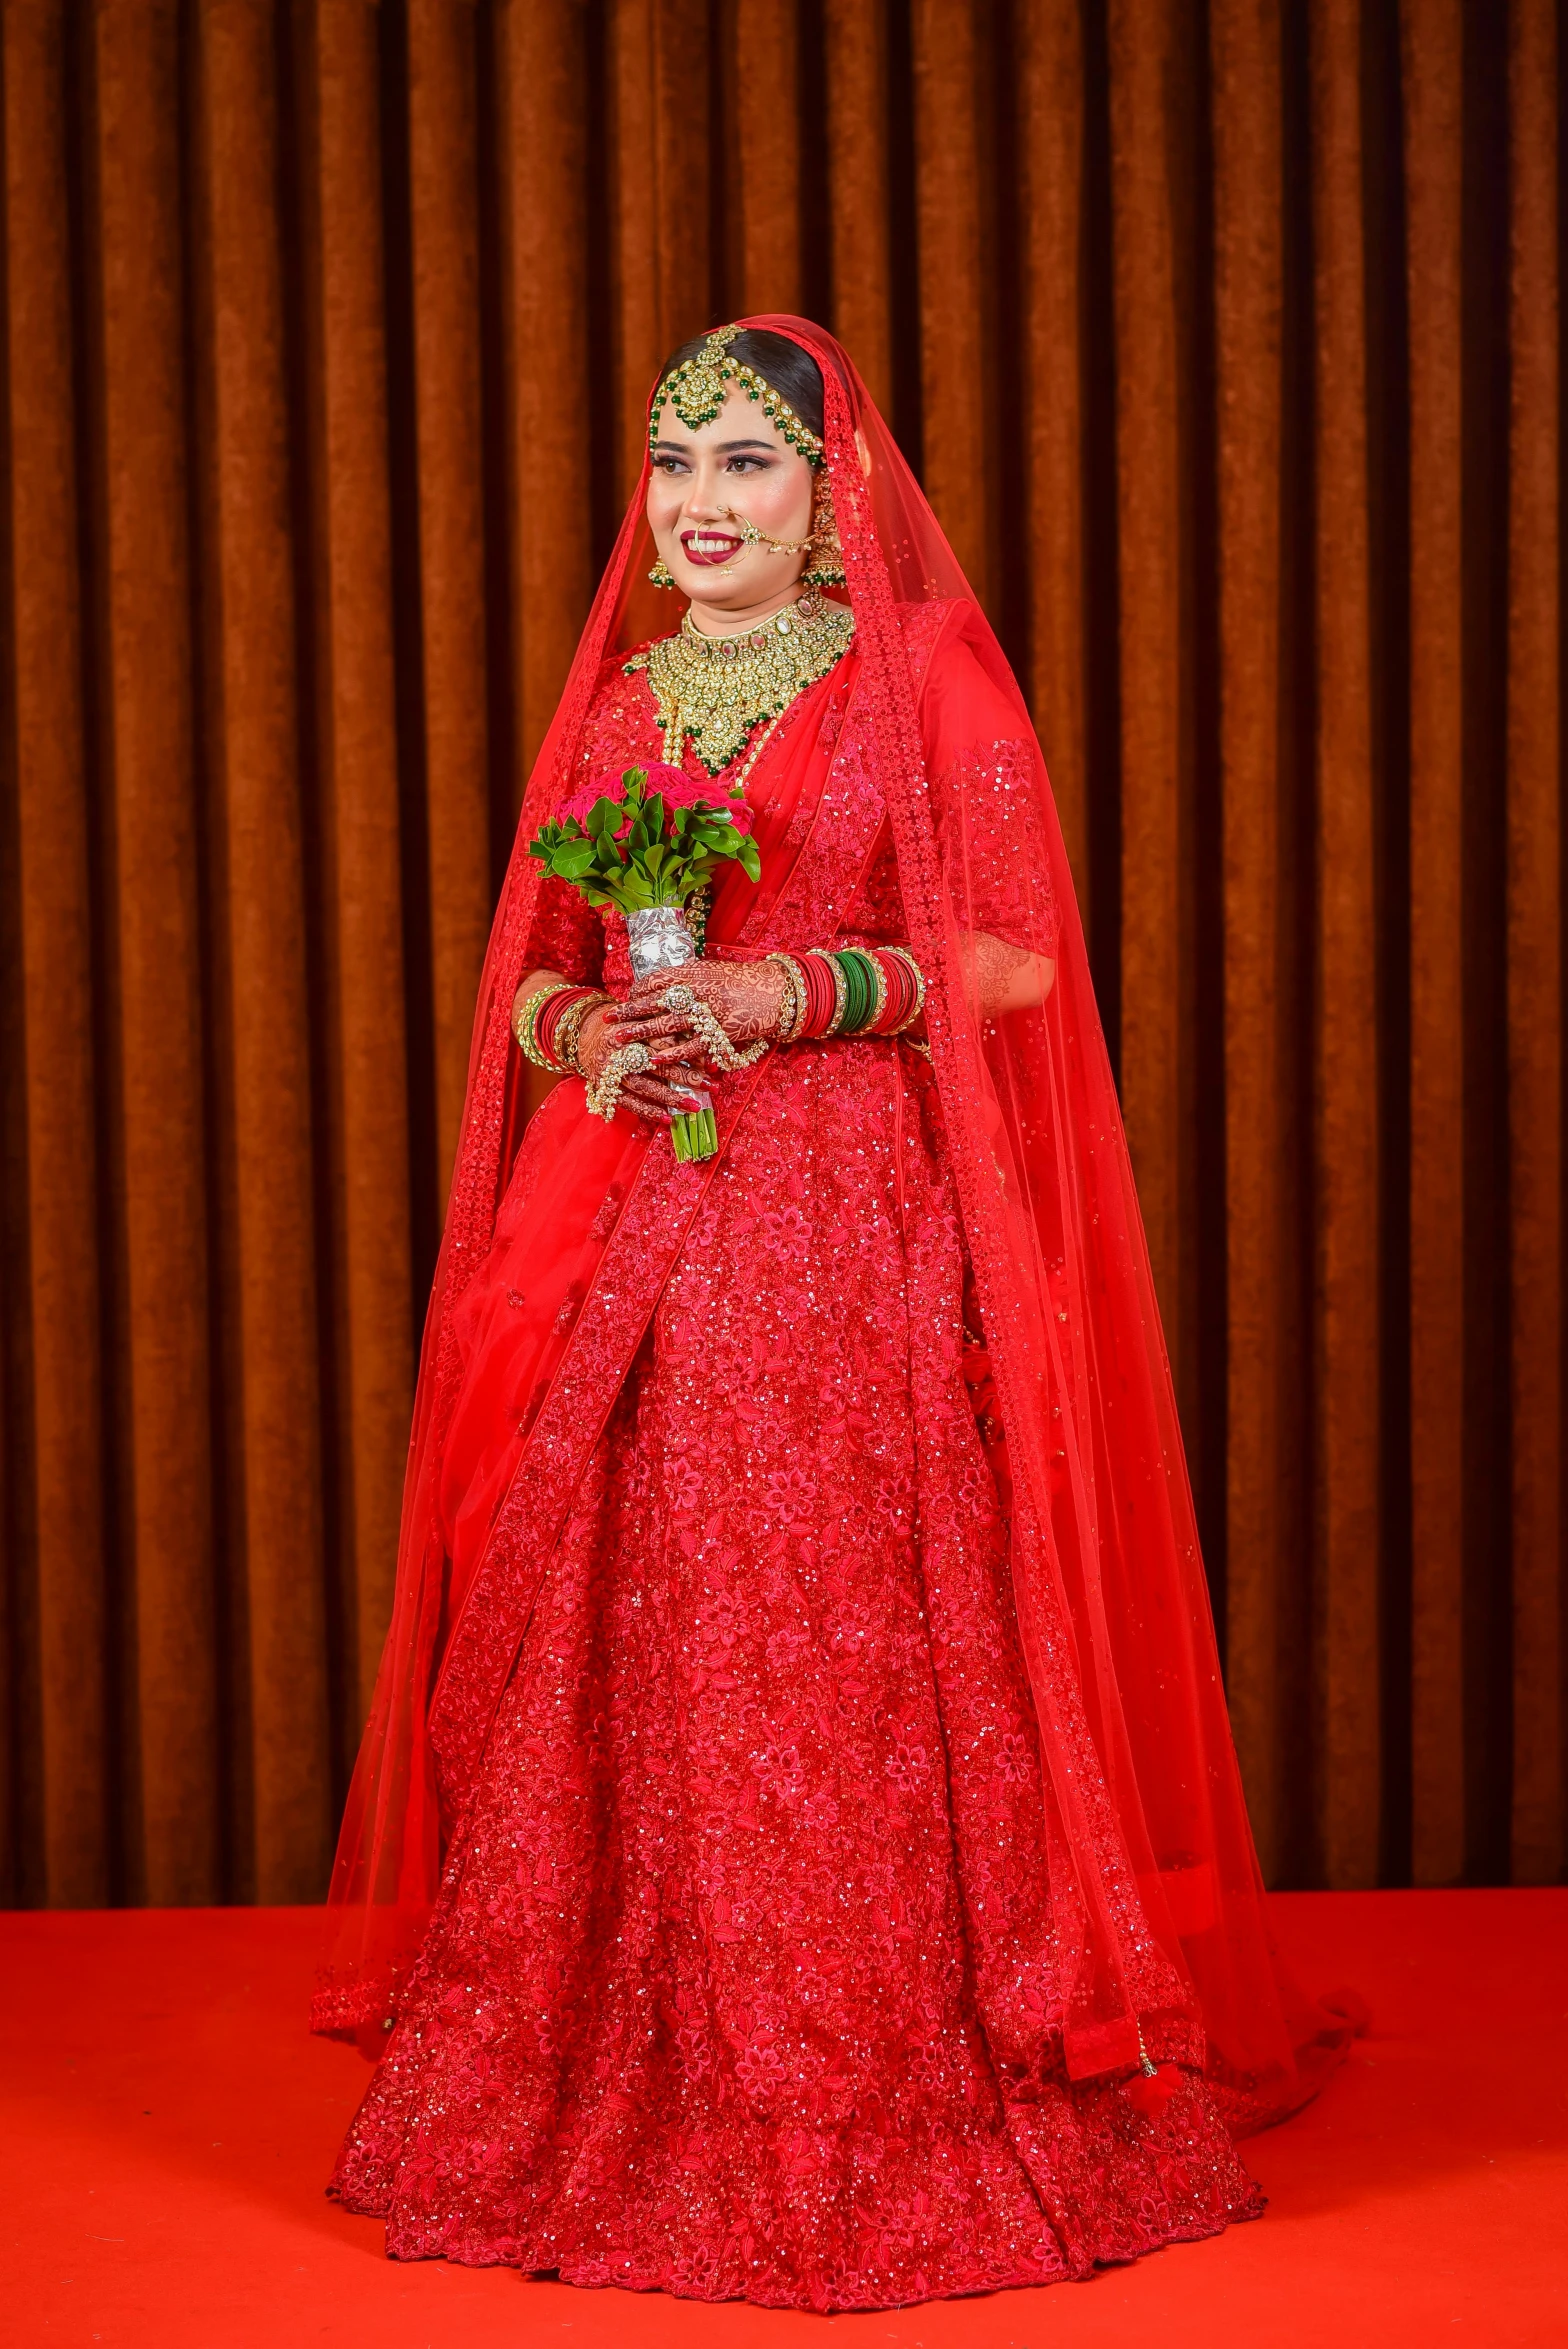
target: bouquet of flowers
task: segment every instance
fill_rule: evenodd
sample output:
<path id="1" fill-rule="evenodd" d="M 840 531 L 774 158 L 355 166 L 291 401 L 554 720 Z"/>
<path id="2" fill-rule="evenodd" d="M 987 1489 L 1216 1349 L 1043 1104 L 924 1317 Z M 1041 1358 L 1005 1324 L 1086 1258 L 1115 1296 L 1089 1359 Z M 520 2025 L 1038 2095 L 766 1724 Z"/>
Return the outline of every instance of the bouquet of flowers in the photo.
<path id="1" fill-rule="evenodd" d="M 742 800 L 719 801 L 709 780 L 695 781 L 678 768 L 652 763 L 582 787 L 535 836 L 528 849 L 548 873 L 577 887 L 594 907 L 615 906 L 626 916 L 632 967 L 637 979 L 694 958 L 699 949 L 684 911 L 725 861 L 735 861 L 754 883 L 760 876 L 760 857 L 750 831 L 750 812 Z M 717 1149 L 717 1135 L 710 1097 L 694 1095 L 695 1107 L 671 1120 L 672 1143 L 678 1158 L 707 1158 Z"/>
<path id="2" fill-rule="evenodd" d="M 628 916 L 657 907 L 682 907 L 707 884 L 721 861 L 736 860 L 754 883 L 760 876 L 760 859 L 749 829 L 750 813 L 743 801 L 717 802 L 712 784 L 668 765 L 650 764 L 586 786 L 563 804 L 556 819 L 543 825 L 529 847 L 548 872 L 579 887 L 593 906 L 614 905 Z"/>

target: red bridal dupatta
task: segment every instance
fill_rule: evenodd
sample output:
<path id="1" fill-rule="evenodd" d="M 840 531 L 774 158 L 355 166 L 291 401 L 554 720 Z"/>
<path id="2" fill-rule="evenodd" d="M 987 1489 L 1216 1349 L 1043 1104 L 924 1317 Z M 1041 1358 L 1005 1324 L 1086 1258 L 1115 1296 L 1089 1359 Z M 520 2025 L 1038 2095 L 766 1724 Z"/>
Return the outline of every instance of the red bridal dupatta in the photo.
<path id="1" fill-rule="evenodd" d="M 1125 2072 L 1148 2056 L 1203 2066 L 1237 2125 L 1276 2119 L 1310 2094 L 1346 2026 L 1292 1990 L 1276 1965 L 1227 1717 L 1174 1398 L 1123 1130 L 1053 799 L 1021 694 L 928 506 L 847 356 L 831 337 L 797 319 L 746 320 L 792 338 L 815 357 L 825 378 L 825 445 L 857 634 L 830 749 L 814 763 L 780 727 L 772 798 L 757 792 L 762 887 L 728 874 L 713 908 L 710 952 L 831 944 L 885 825 L 892 837 L 907 937 L 928 979 L 928 1034 L 1000 1419 L 1017 1616 L 1039 1730 L 1052 1910 L 1069 1993 L 1062 2053 L 1073 2078 Z M 746 1107 L 755 1074 L 720 1088 L 720 1159 L 677 1165 L 663 1134 L 623 1117 L 608 1129 L 583 1115 L 576 1086 L 552 1094 L 513 1174 L 519 1070 L 508 1021 L 530 943 L 540 880 L 526 842 L 591 768 L 590 709 L 612 662 L 667 622 L 642 582 L 653 550 L 644 515 L 640 480 L 527 792 L 481 984 L 463 1127 L 423 1346 L 391 1629 L 341 1833 L 314 2028 L 347 2034 L 394 2012 L 557 1533 L 701 1198 Z M 526 1235 L 538 1266 L 517 1373 L 517 1449 L 480 1479 L 461 1442 L 463 1385 L 497 1222 Z M 1055 981 L 1042 1003 L 988 1019 L 978 997 L 976 935 L 1055 956 Z M 973 727 L 951 712 L 945 736 L 962 747 L 928 773 L 920 710 L 923 658 L 938 635 L 960 639 L 968 657 L 943 690 L 973 679 Z"/>

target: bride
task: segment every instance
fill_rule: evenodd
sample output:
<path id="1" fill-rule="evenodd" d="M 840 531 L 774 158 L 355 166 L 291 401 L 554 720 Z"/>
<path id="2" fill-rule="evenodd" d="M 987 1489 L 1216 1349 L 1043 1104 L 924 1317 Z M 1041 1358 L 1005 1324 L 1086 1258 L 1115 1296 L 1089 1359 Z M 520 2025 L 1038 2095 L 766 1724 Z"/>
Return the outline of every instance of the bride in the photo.
<path id="1" fill-rule="evenodd" d="M 1346 2025 L 1292 1991 L 1274 1963 L 1221 1691 L 1185 1467 L 1120 1120 L 1050 790 L 1018 687 L 922 496 L 843 350 L 819 328 L 782 316 L 725 328 L 675 352 L 650 397 L 648 459 L 532 780 L 483 978 L 461 1144 L 424 1347 L 392 1629 L 342 1834 L 315 2022 L 380 2058 L 332 2182 L 350 2209 L 385 2216 L 388 2252 L 814 2310 L 866 2308 L 1074 2276 L 1259 2211 L 1233 2139 L 1299 2106 L 1332 2060 Z M 669 793 L 737 809 L 761 876 L 727 862 L 676 961 L 635 975 L 628 926 L 527 853 L 539 826 L 658 765 Z M 671 1146 L 698 1094 L 714 1104 L 712 1156 Z M 568 1072 L 522 1131 L 526 1060 Z"/>

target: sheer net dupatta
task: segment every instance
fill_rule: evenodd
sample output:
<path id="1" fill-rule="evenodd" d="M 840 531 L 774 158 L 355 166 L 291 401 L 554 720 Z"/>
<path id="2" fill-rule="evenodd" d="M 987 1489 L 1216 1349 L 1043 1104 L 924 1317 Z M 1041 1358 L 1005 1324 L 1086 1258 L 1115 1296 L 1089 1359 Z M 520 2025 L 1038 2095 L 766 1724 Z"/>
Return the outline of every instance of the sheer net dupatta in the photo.
<path id="1" fill-rule="evenodd" d="M 927 975 L 930 1040 L 1006 1445 L 1017 1609 L 1033 1692 L 1050 1831 L 1045 1851 L 1068 2003 L 1063 2057 L 1075 2076 L 1121 2072 L 1145 2059 L 1205 2063 L 1239 2120 L 1265 2120 L 1302 2100 L 1342 2026 L 1282 1988 L 1268 1949 L 1263 1903 L 1229 1732 L 1173 1401 L 1118 1110 L 1049 788 L 1021 695 L 921 493 L 838 344 L 798 319 L 747 320 L 792 337 L 819 361 L 826 386 L 825 446 L 857 635 L 869 757 L 894 837 L 910 942 Z M 439 1511 L 443 1452 L 461 1372 L 459 1304 L 493 1237 L 514 1107 L 509 1008 L 523 970 L 538 883 L 525 843 L 571 787 L 603 662 L 670 623 L 644 579 L 653 551 L 643 516 L 646 473 L 623 525 L 549 736 L 532 773 L 481 985 L 462 1134 L 422 1355 L 392 1626 L 338 1847 L 315 2028 L 346 2033 L 374 2029 L 391 2008 L 424 1929 L 453 1820 L 440 1816 L 428 1729 L 429 1700 L 456 1608 Z"/>
<path id="2" fill-rule="evenodd" d="M 1016 1603 L 1036 1708 L 1052 1835 L 1046 1864 L 1071 1993 L 1063 2046 L 1069 2072 L 1086 2077 L 1164 2058 L 1204 2064 L 1237 2123 L 1259 2125 L 1302 2102 L 1347 2034 L 1343 2020 L 1297 1994 L 1276 1963 L 1230 1733 L 1174 1398 L 1122 1126 L 1054 802 L 1022 695 L 941 530 L 848 358 L 832 338 L 794 318 L 767 316 L 746 321 L 793 337 L 816 356 L 825 381 L 827 456 L 911 945 L 927 974 L 930 1039 L 1006 1445 Z M 911 661 L 940 632 L 943 658 Z"/>

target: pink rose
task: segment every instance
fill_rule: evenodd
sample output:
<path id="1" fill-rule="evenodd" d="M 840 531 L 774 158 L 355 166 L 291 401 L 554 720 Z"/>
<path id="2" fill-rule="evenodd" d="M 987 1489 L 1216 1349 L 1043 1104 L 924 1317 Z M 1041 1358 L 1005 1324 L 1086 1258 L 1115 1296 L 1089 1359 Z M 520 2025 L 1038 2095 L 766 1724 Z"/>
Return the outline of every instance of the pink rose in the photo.
<path id="1" fill-rule="evenodd" d="M 701 804 L 728 813 L 740 831 L 749 831 L 752 826 L 751 812 L 742 801 L 730 800 L 721 787 L 706 777 L 694 778 L 674 766 L 660 762 L 649 762 L 646 768 L 647 779 L 643 797 L 662 796 L 668 808 Z M 600 800 L 624 801 L 627 787 L 622 773 L 605 773 L 577 790 L 557 811 L 557 822 L 574 819 L 584 826 L 591 811 Z M 621 825 L 615 836 L 621 839 L 629 828 L 629 823 Z"/>

